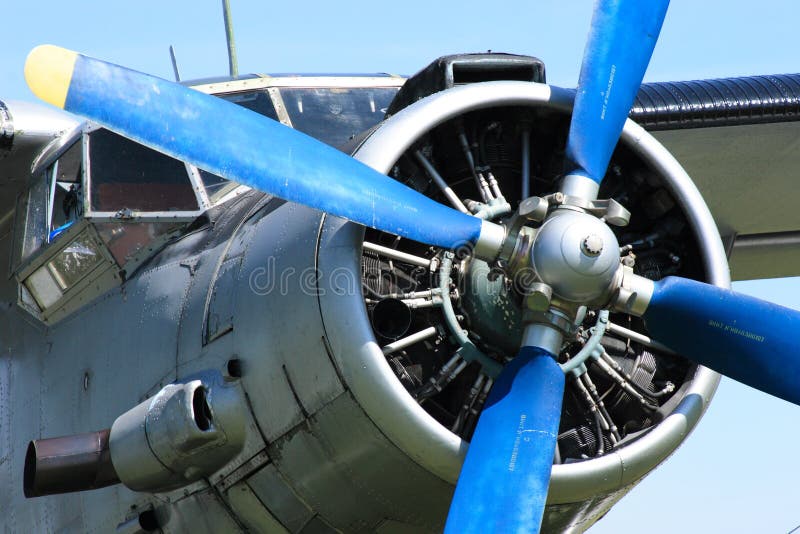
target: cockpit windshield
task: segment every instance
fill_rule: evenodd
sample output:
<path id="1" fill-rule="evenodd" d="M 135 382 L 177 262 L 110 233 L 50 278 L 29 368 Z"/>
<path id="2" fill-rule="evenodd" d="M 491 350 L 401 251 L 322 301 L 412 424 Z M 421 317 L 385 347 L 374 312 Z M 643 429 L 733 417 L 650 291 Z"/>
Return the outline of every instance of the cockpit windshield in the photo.
<path id="1" fill-rule="evenodd" d="M 341 147 L 358 134 L 367 130 L 382 120 L 391 100 L 397 92 L 397 88 L 308 88 L 286 87 L 279 90 L 292 126 L 296 129 L 335 147 Z"/>
<path id="2" fill-rule="evenodd" d="M 220 97 L 290 126 L 336 148 L 340 148 L 356 135 L 373 127 L 382 120 L 389 105 L 398 90 L 399 86 L 373 87 L 306 87 L 283 86 L 260 89 L 252 89 L 245 91 L 220 95 Z"/>
<path id="3" fill-rule="evenodd" d="M 399 85 L 382 87 L 299 87 L 287 86 L 256 89 L 218 95 L 222 98 L 289 126 L 336 148 L 341 148 L 357 135 L 370 129 L 382 120 L 390 103 L 399 89 Z M 223 197 L 238 185 L 213 174 L 200 169 L 200 175 L 209 199 L 213 202 Z"/>

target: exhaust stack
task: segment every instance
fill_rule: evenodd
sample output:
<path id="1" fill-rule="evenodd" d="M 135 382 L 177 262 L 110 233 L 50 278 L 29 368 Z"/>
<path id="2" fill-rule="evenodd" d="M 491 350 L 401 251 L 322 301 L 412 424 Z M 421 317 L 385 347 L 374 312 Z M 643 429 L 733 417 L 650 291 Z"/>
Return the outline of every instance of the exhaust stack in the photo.
<path id="1" fill-rule="evenodd" d="M 167 385 L 153 396 L 119 416 L 110 429 L 91 433 L 32 441 L 29 445 L 24 468 L 24 493 L 27 498 L 100 488 L 121 482 L 131 490 L 154 493 L 180 488 L 209 475 L 225 466 L 242 450 L 245 438 L 246 403 L 241 389 L 236 382 L 227 382 L 218 371 L 205 371 L 192 380 Z"/>
<path id="2" fill-rule="evenodd" d="M 100 431 L 76 435 L 30 441 L 26 454 L 24 470 L 24 494 L 27 498 L 101 488 L 121 482 L 111 461 L 109 446 L 110 428 Z"/>

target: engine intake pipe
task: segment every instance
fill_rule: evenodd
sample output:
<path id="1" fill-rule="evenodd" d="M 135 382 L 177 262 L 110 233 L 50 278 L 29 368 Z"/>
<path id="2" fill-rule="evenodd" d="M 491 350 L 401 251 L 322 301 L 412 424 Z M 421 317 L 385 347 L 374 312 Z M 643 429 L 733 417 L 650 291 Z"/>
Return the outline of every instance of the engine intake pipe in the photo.
<path id="1" fill-rule="evenodd" d="M 30 441 L 26 455 L 24 469 L 24 495 L 28 498 L 100 488 L 119 483 L 120 480 L 112 463 L 109 448 L 110 429 L 69 436 L 36 440 Z"/>
<path id="2" fill-rule="evenodd" d="M 412 318 L 411 312 L 408 306 L 401 300 L 394 298 L 384 298 L 377 303 L 373 309 L 372 314 L 372 321 L 375 331 L 382 337 L 389 340 L 397 340 L 407 333 L 410 327 Z"/>

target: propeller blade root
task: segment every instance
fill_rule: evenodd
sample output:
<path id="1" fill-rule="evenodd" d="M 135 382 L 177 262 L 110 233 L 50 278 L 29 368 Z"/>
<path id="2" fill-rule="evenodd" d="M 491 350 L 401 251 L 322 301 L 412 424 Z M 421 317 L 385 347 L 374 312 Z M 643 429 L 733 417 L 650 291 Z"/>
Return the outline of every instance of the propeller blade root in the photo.
<path id="1" fill-rule="evenodd" d="M 795 404 L 800 404 L 800 347 L 797 341 L 797 334 L 800 330 L 800 312 L 726 289 L 679 277 L 668 277 L 655 283 L 652 296 L 643 316 L 650 335 L 689 359 L 745 384 Z"/>
<path id="2" fill-rule="evenodd" d="M 517 357 L 506 365 L 494 385 L 479 420 L 460 474 L 444 532 L 451 534 L 494 532 L 538 532 L 543 515 L 557 438 L 565 381 L 564 373 L 551 354 L 536 347 L 523 347 Z"/>

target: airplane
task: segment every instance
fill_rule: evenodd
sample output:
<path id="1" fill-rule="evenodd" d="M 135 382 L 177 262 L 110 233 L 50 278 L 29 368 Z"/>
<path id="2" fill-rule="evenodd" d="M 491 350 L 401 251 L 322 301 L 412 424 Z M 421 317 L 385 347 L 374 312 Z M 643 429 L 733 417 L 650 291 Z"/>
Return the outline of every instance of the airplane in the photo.
<path id="1" fill-rule="evenodd" d="M 69 228 L 68 227 L 67 232 L 72 232 L 72 234 L 65 233 L 64 235 L 60 237 L 55 235 L 51 237 L 51 242 L 55 244 L 59 242 L 60 238 L 62 243 L 66 243 L 62 239 L 72 239 L 72 236 L 78 235 L 81 232 L 83 232 L 83 229 L 79 229 L 77 226 L 73 226 Z M 100 224 L 114 224 L 118 225 L 117 230 L 120 223 L 118 222 L 110 223 L 109 220 L 126 220 L 129 214 L 125 213 L 120 214 L 118 210 L 111 215 L 109 211 L 104 215 L 101 214 L 100 217 L 106 217 L 105 221 L 100 222 Z M 145 218 L 148 216 L 138 216 L 135 214 L 131 215 L 131 220 L 136 220 L 136 217 L 140 217 L 137 219 L 140 221 L 144 221 L 144 224 L 149 224 L 154 226 L 160 223 L 163 219 L 159 219 L 159 217 L 163 217 L 163 215 L 151 215 L 152 219 L 148 220 Z M 102 139 L 102 136 L 107 135 L 103 130 L 93 130 L 92 131 L 90 127 L 89 131 L 81 132 L 81 138 L 85 133 L 86 138 L 91 139 L 92 134 L 95 134 L 97 137 L 97 139 Z M 235 330 L 231 330 L 227 331 L 224 329 L 228 328 L 224 326 L 221 330 L 218 330 L 209 335 L 212 337 L 217 334 L 220 334 L 219 338 L 215 338 L 210 341 L 216 341 L 216 339 L 221 339 L 219 340 L 225 339 L 226 336 L 232 332 L 235 332 Z M 236 369 L 237 365 L 235 363 L 230 366 L 226 367 L 226 372 L 228 372 L 232 375 L 228 376 L 224 376 L 223 378 L 232 379 L 237 378 L 233 375 L 240 373 Z M 135 271 L 139 266 L 139 264 L 135 263 L 141 261 L 144 266 L 148 265 L 143 262 L 149 261 L 153 261 L 149 258 L 139 260 L 141 259 L 134 257 L 127 261 L 133 261 L 134 263 L 132 266 L 132 272 L 137 272 Z M 176 508 L 180 509 L 182 505 L 183 506 L 190 506 L 189 502 L 193 500 L 190 498 L 185 498 L 179 501 L 184 504 L 179 504 L 177 503 L 173 506 L 167 508 Z M 90 372 L 83 375 L 84 379 L 84 384 L 86 384 L 87 392 L 89 385 L 93 382 L 93 378 Z M 60 322 L 59 318 L 57 315 L 50 319 L 47 317 L 40 317 L 36 319 L 47 321 L 49 320 L 57 323 Z M 182 265 L 178 264 L 181 268 L 175 267 L 178 270 L 183 269 L 187 269 L 191 273 L 190 276 L 196 276 L 192 273 L 193 269 L 192 265 L 185 266 L 187 265 Z M 381 523 L 380 527 L 388 529 L 393 528 L 397 528 L 403 525 L 397 525 L 390 523 L 387 525 Z M 176 513 L 180 519 L 191 520 L 185 516 L 190 514 L 192 512 L 183 512 L 182 516 L 180 512 L 176 512 Z M 170 210 L 173 212 L 172 221 L 176 223 L 187 222 L 189 221 L 181 221 L 179 216 L 175 218 L 174 213 L 178 210 Z M 126 280 L 126 287 L 136 284 L 135 279 L 130 279 Z M 121 528 L 132 528 L 128 523 L 121 522 L 119 524 Z M 55 192 L 63 191 L 65 199 L 70 189 L 64 188 L 60 190 L 56 190 Z M 388 332 L 384 331 L 384 334 L 392 334 L 385 336 L 388 340 L 396 335 L 392 332 Z M 251 280 L 254 284 L 259 286 L 255 288 L 258 290 L 261 285 L 259 280 Z M 210 297 L 213 301 L 212 306 L 218 303 L 217 301 L 212 299 L 217 298 L 216 295 L 220 294 L 215 292 L 213 297 Z M 167 524 L 162 526 L 162 528 L 181 528 L 174 525 L 174 524 L 170 527 L 168 522 Z M 91 499 L 91 494 L 82 494 L 82 499 Z M 60 167 L 62 163 L 62 160 L 67 161 L 59 156 L 56 156 L 57 159 L 55 161 L 59 162 Z M 90 140 L 88 143 L 89 148 L 85 149 L 87 152 L 91 150 L 90 146 L 91 147 L 94 142 Z M 200 401 L 198 403 L 202 409 L 203 406 L 202 397 L 202 392 L 200 395 Z M 136 514 L 131 514 L 132 518 L 137 520 L 135 521 L 141 521 Z M 487 331 L 482 334 L 487 337 L 492 335 L 492 332 Z M 373 312 L 372 318 L 373 322 L 373 328 L 375 325 L 375 321 L 376 321 L 374 313 L 374 307 Z M 152 513 L 154 514 L 144 514 L 144 518 L 150 517 L 158 514 Z M 198 185 L 199 183 L 195 174 L 194 183 Z M 75 362 L 68 362 L 61 365 L 67 365 L 69 369 L 69 365 Z M 324 517 L 318 519 L 319 522 L 323 522 L 325 521 Z M 750 332 L 746 332 L 746 334 L 759 335 L 754 333 Z M 324 296 L 322 295 L 318 295 L 321 301 Z M 248 464 L 248 468 L 252 468 L 253 466 L 252 464 Z M 49 216 L 51 217 L 54 215 L 51 210 Z M 246 364 L 243 369 L 246 371 L 248 366 Z M 260 472 L 262 471 L 256 467 L 253 471 L 257 470 Z M 120 293 L 118 298 L 122 299 L 122 294 Z M 57 397 L 53 400 L 58 401 L 60 397 Z M 252 272 L 256 272 L 260 273 L 264 271 L 250 271 Z M 286 309 L 291 309 L 291 305 L 286 307 Z M 346 332 L 346 326 L 341 330 Z M 227 492 L 230 497 L 230 491 L 228 488 Z M 363 308 L 363 301 L 361 301 L 360 304 Z M 183 215 L 186 217 L 191 217 L 191 215 Z M 72 156 L 75 158 L 80 159 L 78 156 Z M 46 166 L 49 165 L 50 161 L 44 165 Z M 94 164 L 91 168 L 97 168 Z M 99 244 L 96 240 L 93 244 Z M 246 376 L 246 372 L 242 378 L 242 380 Z M 223 500 L 227 497 L 223 496 L 221 498 Z M 229 505 L 233 507 L 237 505 L 231 504 Z M 69 310 L 63 312 L 65 313 L 69 313 Z M 81 424 L 85 424 L 85 421 L 82 421 Z M 197 203 L 202 203 L 199 199 Z M 142 276 L 137 274 L 136 274 L 133 276 Z M 111 491 L 109 490 L 99 490 L 102 491 Z M 57 369 L 52 372 L 58 372 Z M 396 523 L 402 523 L 400 520 Z M 390 327 L 395 325 L 389 324 Z M 60 148 L 66 148 L 66 144 L 65 146 Z M 55 174 L 56 172 L 54 169 L 53 173 Z M 91 300 L 91 296 L 87 299 Z M 21 304 L 25 304 L 23 300 Z M 231 380 L 231 382 L 235 382 L 235 380 Z M 304 394 L 304 392 L 300 392 L 300 394 Z M 210 408 L 214 408 L 214 406 L 210 406 Z M 56 422 L 56 426 L 60 423 Z M 233 502 L 233 498 L 231 498 L 231 502 Z M 368 528 L 375 525 L 370 525 L 370 527 L 365 527 Z M 131 195 L 126 195 L 127 198 Z M 75 312 L 73 309 L 72 311 L 74 314 Z M 274 319 L 277 321 L 279 318 Z M 109 139 L 115 139 L 114 137 Z M 96 212 L 96 208 L 92 208 L 95 210 Z M 165 269 L 161 269 L 162 272 Z M 24 274 L 19 276 L 25 276 Z M 77 321 L 74 318 L 73 321 Z M 120 489 L 119 491 L 125 491 Z M 162 518 L 158 520 L 164 520 Z M 373 249 L 376 250 L 381 250 L 379 249 Z M 50 260 L 49 256 L 47 259 Z M 57 327 L 53 327 L 56 329 L 57 330 Z M 497 128 L 496 126 L 493 130 Z M 88 220 L 88 215 L 86 217 Z M 99 221 L 101 219 L 96 219 Z M 225 304 L 223 302 L 223 307 Z M 75 332 L 70 332 L 73 334 Z M 45 435 L 41 437 L 46 437 Z M 424 461 L 423 459 L 419 461 Z M 163 513 L 162 511 L 158 513 Z M 110 525 L 112 523 L 107 523 Z M 52 209 L 55 211 L 55 208 Z M 291 266 L 294 267 L 294 264 Z M 91 158 L 89 161 L 91 162 Z M 34 269 L 37 267 L 33 267 Z M 99 132 L 101 133 L 94 133 Z M 68 217 L 68 215 L 65 216 Z M 113 256 L 113 250 L 112 253 Z M 80 313 L 80 311 L 77 312 Z M 300 106 L 295 106 L 298 107 Z M 393 123 L 396 124 L 398 123 Z M 498 174 L 499 176 L 499 171 Z M 60 187 L 62 186 L 57 186 Z M 127 272 L 126 275 L 127 277 Z M 367 303 L 370 304 L 372 303 Z M 639 440 L 642 441 L 644 440 Z M 241 505 L 241 500 L 240 503 Z M 135 516 L 137 517 L 132 517 Z"/>

